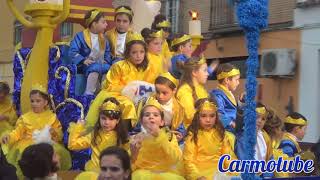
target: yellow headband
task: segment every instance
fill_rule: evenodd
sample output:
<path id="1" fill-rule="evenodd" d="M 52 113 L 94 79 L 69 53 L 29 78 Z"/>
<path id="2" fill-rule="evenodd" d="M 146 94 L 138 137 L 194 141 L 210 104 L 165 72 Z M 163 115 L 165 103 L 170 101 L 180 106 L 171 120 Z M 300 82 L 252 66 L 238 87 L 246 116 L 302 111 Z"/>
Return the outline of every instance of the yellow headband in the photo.
<path id="1" fill-rule="evenodd" d="M 167 73 L 162 73 L 162 74 L 158 76 L 166 78 L 169 80 L 177 87 L 178 87 L 178 80 L 172 76 L 169 72 L 165 72 Z"/>
<path id="2" fill-rule="evenodd" d="M 43 93 L 48 94 L 47 92 L 47 88 L 43 86 L 42 85 L 37 83 L 38 84 L 33 85 L 31 90 L 37 90 Z"/>
<path id="3" fill-rule="evenodd" d="M 103 103 L 101 107 L 101 110 L 106 111 L 115 111 L 120 112 L 120 107 L 116 104 L 110 101 Z"/>
<path id="4" fill-rule="evenodd" d="M 132 17 L 133 16 L 133 12 L 130 10 L 124 7 L 119 8 L 117 11 L 116 9 L 116 13 L 115 11 L 116 15 L 120 13 L 125 13 L 131 16 Z"/>
<path id="5" fill-rule="evenodd" d="M 155 38 L 163 38 L 163 30 L 159 30 L 159 31 L 151 33 L 150 36 L 150 37 Z"/>
<path id="6" fill-rule="evenodd" d="M 179 38 L 175 38 L 172 42 L 171 47 L 172 47 L 178 44 L 191 40 L 191 36 L 186 34 L 184 35 L 183 36 Z"/>
<path id="7" fill-rule="evenodd" d="M 293 119 L 292 117 L 288 116 L 287 118 L 286 116 L 285 123 L 287 123 L 297 125 L 307 125 L 307 121 L 305 121 L 305 120 L 301 118 L 297 119 Z"/>
<path id="8" fill-rule="evenodd" d="M 265 115 L 266 113 L 266 108 L 264 107 L 258 107 L 257 109 L 256 107 L 256 112 L 262 115 Z"/>
<path id="9" fill-rule="evenodd" d="M 162 113 L 164 111 L 160 103 L 154 98 L 149 98 L 146 102 L 143 108 L 143 109 L 147 107 L 148 106 L 153 106 L 160 110 Z"/>
<path id="10" fill-rule="evenodd" d="M 221 72 L 221 73 L 217 75 L 217 79 L 219 80 L 227 78 L 232 76 L 239 75 L 240 75 L 240 73 L 239 69 L 234 69 L 236 68 L 232 69 L 231 71 L 227 72 Z"/>
<path id="11" fill-rule="evenodd" d="M 199 111 L 217 111 L 217 107 L 214 103 L 207 100 L 200 106 Z"/>
<path id="12" fill-rule="evenodd" d="M 170 22 L 165 20 L 166 21 L 163 21 L 157 24 L 156 27 L 159 28 L 167 28 L 171 27 L 171 23 Z"/>
<path id="13" fill-rule="evenodd" d="M 141 34 L 137 33 L 134 33 L 129 35 L 128 33 L 126 40 L 126 44 L 132 41 L 140 41 L 145 42 L 144 39 Z"/>
<path id="14" fill-rule="evenodd" d="M 99 10 L 94 10 L 91 12 L 91 16 L 87 19 L 86 20 L 85 22 L 87 27 L 91 24 L 100 12 Z"/>

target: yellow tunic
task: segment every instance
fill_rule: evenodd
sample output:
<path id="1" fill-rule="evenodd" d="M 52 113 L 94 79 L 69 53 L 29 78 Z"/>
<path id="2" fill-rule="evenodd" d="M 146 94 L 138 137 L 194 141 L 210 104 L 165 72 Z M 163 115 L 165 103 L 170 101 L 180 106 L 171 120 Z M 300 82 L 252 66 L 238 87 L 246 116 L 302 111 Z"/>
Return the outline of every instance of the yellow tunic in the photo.
<path id="1" fill-rule="evenodd" d="M 196 179 L 202 176 L 206 177 L 208 179 L 213 179 L 213 177 L 218 170 L 218 164 L 220 157 L 224 154 L 228 154 L 232 157 L 230 161 L 236 159 L 236 156 L 233 151 L 230 147 L 231 143 L 227 137 L 223 139 L 216 129 L 214 128 L 208 131 L 200 130 L 198 132 L 198 140 L 196 145 L 192 139 L 193 135 L 189 134 L 186 139 L 184 148 L 183 157 L 185 167 L 185 171 L 187 179 Z M 227 168 L 228 164 L 224 164 L 224 168 Z"/>
<path id="2" fill-rule="evenodd" d="M 118 34 L 116 30 L 116 28 L 114 28 L 112 29 L 108 31 L 107 31 L 106 35 L 108 40 L 110 44 L 111 52 L 114 57 L 116 57 L 116 53 L 117 41 L 116 43 L 117 39 L 117 34 Z M 127 31 L 127 37 L 128 35 L 133 33 L 133 31 L 129 29 L 128 33 Z"/>
<path id="3" fill-rule="evenodd" d="M 21 154 L 25 148 L 34 143 L 33 138 L 32 140 L 32 135 L 35 130 L 40 130 L 46 127 L 47 125 L 51 127 L 50 131 L 52 140 L 57 143 L 53 144 L 55 151 L 59 154 L 61 161 L 61 170 L 68 170 L 71 166 L 71 157 L 68 151 L 62 145 L 58 144 L 62 139 L 63 134 L 61 125 L 55 114 L 49 110 L 47 110 L 41 113 L 35 113 L 31 111 L 21 116 L 17 121 L 16 126 L 14 130 L 10 132 L 9 136 L 9 140 L 10 150 L 7 156 L 8 162 L 9 162 L 17 167 L 19 176 L 22 174 L 21 173 L 17 163 L 18 159 L 20 159 Z"/>
<path id="4" fill-rule="evenodd" d="M 162 55 L 165 59 L 166 65 L 169 65 L 169 63 L 174 53 L 170 51 L 169 45 L 168 45 L 167 41 L 164 41 L 162 45 Z"/>
<path id="5" fill-rule="evenodd" d="M 14 106 L 9 98 L 10 97 L 7 97 L 4 102 L 0 103 L 0 113 L 1 117 L 3 115 L 8 117 L 10 119 L 6 120 L 0 120 L 0 138 L 5 134 L 9 133 L 13 128 L 15 125 L 17 118 L 16 111 Z"/>
<path id="6" fill-rule="evenodd" d="M 151 53 L 152 52 L 148 52 L 147 55 L 147 57 L 151 65 L 154 66 L 154 69 L 158 70 L 154 73 L 160 74 L 168 71 L 168 69 L 166 69 L 165 64 L 166 63 L 164 58 L 161 53 L 160 55 L 159 55 Z"/>
<path id="7" fill-rule="evenodd" d="M 88 148 L 92 148 L 91 160 L 86 163 L 85 168 L 86 171 L 92 171 L 99 172 L 99 158 L 101 151 L 108 147 L 117 145 L 117 136 L 115 131 L 108 132 L 104 132 L 100 129 L 96 138 L 97 145 L 92 144 L 93 132 L 83 135 L 84 132 L 85 134 L 85 126 L 81 124 L 70 123 L 70 126 L 68 132 L 69 132 L 68 147 L 70 150 L 80 150 Z M 128 149 L 128 146 L 126 146 L 125 149 Z"/>
<path id="8" fill-rule="evenodd" d="M 149 137 L 142 141 L 142 145 L 140 149 L 136 160 L 133 164 L 133 176 L 132 174 L 133 179 L 184 179 L 184 178 L 174 173 L 177 163 L 182 159 L 182 153 L 178 145 L 178 143 L 174 135 L 170 133 L 168 133 L 163 129 L 159 132 L 159 136 L 155 138 L 153 137 Z"/>
<path id="9" fill-rule="evenodd" d="M 192 91 L 191 87 L 187 84 L 183 84 L 178 90 L 176 95 L 178 100 L 184 109 L 184 119 L 183 121 L 186 128 L 191 124 L 193 117 L 196 111 L 194 107 L 195 100 L 194 99 L 192 95 Z M 208 92 L 206 90 L 202 85 L 198 84 L 194 86 L 196 87 L 195 88 L 196 94 L 198 99 L 204 98 L 208 98 L 209 96 Z"/>
<path id="10" fill-rule="evenodd" d="M 294 158 L 290 158 L 287 154 L 283 153 L 282 149 L 279 149 L 280 142 L 278 141 L 272 140 L 273 155 L 275 160 L 279 159 L 281 156 L 283 159 L 284 160 L 289 160 Z M 289 173 L 283 173 L 285 172 L 279 173 L 275 172 L 275 177 L 289 177 Z"/>
<path id="11" fill-rule="evenodd" d="M 119 101 L 121 105 L 122 115 L 122 119 L 126 120 L 128 119 L 133 120 L 137 119 L 136 111 L 135 107 L 133 103 L 128 97 L 121 95 L 122 89 L 129 83 L 136 80 L 145 81 L 150 83 L 154 83 L 155 79 L 159 75 L 156 71 L 153 66 L 150 65 L 150 63 L 145 71 L 140 70 L 128 60 L 124 60 L 116 63 L 112 65 L 106 76 L 106 78 L 102 85 L 102 89 L 92 103 L 89 109 L 87 116 L 87 126 L 92 128 L 98 119 L 99 115 L 99 108 L 105 99 L 109 97 L 115 97 Z"/>

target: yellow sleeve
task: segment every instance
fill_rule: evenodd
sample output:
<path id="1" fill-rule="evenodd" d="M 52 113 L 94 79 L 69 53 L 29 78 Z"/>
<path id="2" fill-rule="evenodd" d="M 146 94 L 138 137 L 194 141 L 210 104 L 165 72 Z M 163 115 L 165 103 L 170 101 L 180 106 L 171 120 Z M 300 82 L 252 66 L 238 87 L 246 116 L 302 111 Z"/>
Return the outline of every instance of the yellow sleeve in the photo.
<path id="1" fill-rule="evenodd" d="M 89 148 L 91 145 L 91 134 L 88 134 L 84 136 L 81 136 L 81 132 L 82 134 L 85 130 L 85 128 L 83 125 L 74 123 L 70 123 L 69 130 L 68 128 L 69 135 L 68 144 L 68 148 L 71 150 L 79 150 Z"/>
<path id="2" fill-rule="evenodd" d="M 23 118 L 22 115 L 17 121 L 16 125 L 14 130 L 10 132 L 9 137 L 9 144 L 12 144 L 16 142 L 21 139 L 21 137 L 25 134 L 23 133 L 27 130 L 26 129 L 24 125 Z"/>
<path id="3" fill-rule="evenodd" d="M 165 131 L 161 130 L 158 137 L 155 138 L 154 143 L 161 147 L 164 151 L 167 157 L 173 161 L 171 162 L 178 162 L 182 157 L 182 153 L 178 145 L 178 143 L 174 135 L 172 136 L 172 140 L 170 141 L 169 142 L 167 134 Z"/>
<path id="4" fill-rule="evenodd" d="M 108 90 L 106 91 L 117 92 L 121 92 L 121 91 L 123 88 L 122 84 L 121 86 L 121 82 L 120 80 L 122 75 L 121 71 L 122 72 L 121 68 L 117 62 L 116 64 L 112 65 L 106 76 L 105 82 L 103 83 L 104 87 L 102 88 Z"/>
<path id="5" fill-rule="evenodd" d="M 7 121 L 11 124 L 9 125 L 15 126 L 17 120 L 17 116 L 16 111 L 13 105 L 10 106 L 12 106 L 11 109 L 11 110 L 8 114 L 9 121 Z"/>
<path id="6" fill-rule="evenodd" d="M 177 94 L 177 98 L 179 101 L 181 105 L 184 110 L 185 117 L 184 121 L 185 127 L 188 127 L 191 123 L 194 115 L 196 111 L 195 112 L 194 104 L 194 100 L 192 94 L 188 89 L 184 88 L 180 88 Z"/>
<path id="7" fill-rule="evenodd" d="M 53 123 L 51 128 L 52 128 L 51 134 L 52 138 L 53 141 L 57 142 L 61 142 L 63 137 L 62 127 L 60 122 L 56 117 L 54 122 L 55 123 Z"/>
<path id="8" fill-rule="evenodd" d="M 192 179 L 196 179 L 202 176 L 199 171 L 195 164 L 193 162 L 196 157 L 195 150 L 196 152 L 196 147 L 194 142 L 192 140 L 192 136 L 189 135 L 186 140 L 185 143 L 184 147 L 183 158 L 185 170 L 186 175 Z"/>

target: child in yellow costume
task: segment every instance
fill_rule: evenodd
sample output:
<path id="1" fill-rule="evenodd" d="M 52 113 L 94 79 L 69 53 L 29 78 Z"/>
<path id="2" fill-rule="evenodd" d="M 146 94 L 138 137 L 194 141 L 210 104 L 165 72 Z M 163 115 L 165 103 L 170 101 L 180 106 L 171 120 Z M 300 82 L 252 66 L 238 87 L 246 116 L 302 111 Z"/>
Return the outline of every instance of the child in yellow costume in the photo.
<path id="1" fill-rule="evenodd" d="M 163 73 L 168 71 L 167 64 L 166 66 L 167 63 L 161 52 L 162 52 L 162 43 L 164 42 L 163 35 L 163 31 L 161 30 L 157 31 L 155 30 L 151 30 L 148 28 L 144 28 L 141 32 L 142 36 L 143 36 L 146 43 L 147 43 L 147 47 L 148 51 L 147 56 L 149 60 L 150 64 L 154 65 L 158 71 L 154 73 Z"/>
<path id="2" fill-rule="evenodd" d="M 69 131 L 68 148 L 71 150 L 78 150 L 85 149 L 91 147 L 92 151 L 91 160 L 86 163 L 85 170 L 88 171 L 94 171 L 99 172 L 99 156 L 101 151 L 108 147 L 113 146 L 120 146 L 125 147 L 128 151 L 129 147 L 127 142 L 129 142 L 128 138 L 128 134 L 123 124 L 122 125 L 120 106 L 119 108 L 120 103 L 114 98 L 107 98 L 103 104 L 100 108 L 99 121 L 97 121 L 93 130 L 93 131 L 85 135 L 83 135 L 85 132 L 84 120 L 80 120 L 77 124 L 73 123 L 70 124 Z"/>
<path id="3" fill-rule="evenodd" d="M 178 145 L 176 137 L 169 130 L 165 128 L 161 128 L 165 125 L 164 118 L 164 114 L 163 110 L 161 106 L 157 101 L 153 99 L 149 99 L 144 107 L 141 112 L 140 119 L 142 126 L 142 132 L 136 135 L 132 139 L 130 148 L 132 156 L 131 156 L 133 167 L 133 172 L 132 177 L 137 180 L 152 179 L 184 179 L 184 178 L 174 173 L 175 167 L 182 157 L 182 153 Z"/>
<path id="4" fill-rule="evenodd" d="M 181 104 L 184 109 L 185 116 L 183 119 L 184 125 L 186 128 L 191 124 L 194 114 L 197 111 L 194 107 L 194 103 L 199 99 L 210 97 L 204 86 L 207 80 L 208 76 L 206 60 L 205 58 L 199 58 L 193 57 L 184 62 L 178 62 L 179 68 L 183 70 L 183 72 L 177 92 L 176 96 L 178 100 Z"/>
<path id="5" fill-rule="evenodd" d="M 231 161 L 237 159 L 231 147 L 234 140 L 228 139 L 231 137 L 236 138 L 233 136 L 224 135 L 230 132 L 224 131 L 223 127 L 219 119 L 217 111 L 217 107 L 211 99 L 205 98 L 197 101 L 195 105 L 197 109 L 192 122 L 187 131 L 188 134 L 186 138 L 184 150 L 183 155 L 186 177 L 186 178 L 191 180 L 204 179 L 208 180 L 213 178 L 218 171 L 218 163 L 221 156 L 225 154 L 230 154 L 231 158 L 230 162 L 225 161 L 226 163 L 230 163 Z M 223 164 L 227 167 L 230 164 Z"/>
<path id="6" fill-rule="evenodd" d="M 121 106 L 122 118 L 127 125 L 130 126 L 130 120 L 136 121 L 137 119 L 136 110 L 134 105 L 130 98 L 121 94 L 122 89 L 130 83 L 130 82 L 139 80 L 147 82 L 153 84 L 155 79 L 159 74 L 153 72 L 157 72 L 156 71 L 155 67 L 151 66 L 147 57 L 146 56 L 147 52 L 146 45 L 143 38 L 140 34 L 133 34 L 132 36 L 128 36 L 126 47 L 125 56 L 126 59 L 113 64 L 106 76 L 105 82 L 103 84 L 102 89 L 90 106 L 89 111 L 87 115 L 87 127 L 93 127 L 98 118 L 99 114 L 99 108 L 105 99 L 109 97 L 114 97 L 120 102 Z"/>
<path id="7" fill-rule="evenodd" d="M 115 24 L 115 28 L 114 28 L 110 30 L 106 33 L 107 39 L 109 40 L 111 48 L 111 52 L 113 56 L 113 60 L 112 64 L 113 64 L 118 61 L 124 59 L 124 55 L 126 43 L 126 39 L 128 35 L 132 35 L 132 29 L 131 31 L 130 26 L 132 22 L 133 16 L 133 12 L 131 8 L 127 6 L 120 6 L 115 9 L 115 19 L 114 17 Z"/>
<path id="8" fill-rule="evenodd" d="M 171 23 L 167 20 L 165 16 L 161 14 L 158 15 L 154 17 L 154 21 L 152 24 L 151 29 L 159 31 L 159 30 L 163 30 L 164 34 L 164 41 L 162 44 L 162 54 L 164 58 L 165 58 L 167 63 L 167 67 L 170 68 L 171 64 L 170 65 L 170 61 L 173 55 L 173 52 L 171 52 L 169 47 L 168 42 L 167 40 L 170 35 L 171 27 Z"/>
<path id="9" fill-rule="evenodd" d="M 9 97 L 10 88 L 7 82 L 1 81 L 0 82 L 0 138 L 5 134 L 9 132 L 14 128 L 17 118 L 16 111 L 14 106 L 11 101 Z"/>
<path id="10" fill-rule="evenodd" d="M 9 133 L 2 138 L 2 143 L 9 144 L 9 152 L 7 155 L 8 162 L 17 166 L 17 162 L 20 158 L 21 154 L 25 148 L 32 144 L 37 143 L 36 141 L 39 136 L 36 132 L 42 131 L 47 128 L 51 128 L 50 129 L 51 140 L 55 143 L 53 145 L 56 151 L 59 155 L 62 161 L 61 164 L 61 170 L 68 170 L 71 166 L 71 158 L 69 152 L 62 146 L 64 145 L 59 144 L 62 140 L 62 128 L 60 122 L 57 118 L 55 113 L 50 110 L 50 100 L 46 89 L 40 85 L 35 85 L 30 93 L 30 99 L 31 103 L 32 111 L 28 112 L 24 114 L 18 119 L 14 130 Z"/>

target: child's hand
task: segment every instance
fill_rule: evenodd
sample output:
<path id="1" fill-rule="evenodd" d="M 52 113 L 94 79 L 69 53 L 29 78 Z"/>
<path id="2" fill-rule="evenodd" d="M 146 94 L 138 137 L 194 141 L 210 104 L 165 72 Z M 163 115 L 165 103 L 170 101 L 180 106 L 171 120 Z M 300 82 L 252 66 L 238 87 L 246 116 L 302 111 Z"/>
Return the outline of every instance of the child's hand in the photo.
<path id="1" fill-rule="evenodd" d="M 1 140 L 2 144 L 7 144 L 9 141 L 10 140 L 10 136 L 8 135 L 7 135 L 3 136 L 3 138 Z"/>
<path id="2" fill-rule="evenodd" d="M 150 134 L 155 137 L 158 137 L 160 132 L 160 127 L 157 125 L 153 123 L 145 123 L 145 126 L 144 126 L 149 134 Z"/>
<path id="3" fill-rule="evenodd" d="M 230 125 L 232 128 L 236 128 L 236 124 L 233 120 Z"/>
<path id="4" fill-rule="evenodd" d="M 132 162 L 134 162 L 137 158 L 139 153 L 140 147 L 141 149 L 143 138 L 144 140 L 145 135 L 141 133 L 138 134 L 132 137 L 132 139 L 130 143 L 130 147 Z"/>
<path id="5" fill-rule="evenodd" d="M 214 72 L 215 70 L 218 66 L 219 64 L 219 60 L 214 60 L 214 62 L 213 60 L 209 66 Z"/>
<path id="6" fill-rule="evenodd" d="M 4 121 L 9 120 L 8 116 L 2 115 L 0 115 L 0 121 Z"/>
<path id="7" fill-rule="evenodd" d="M 245 103 L 245 100 L 246 92 L 242 92 L 239 97 L 239 101 L 242 103 Z"/>
<path id="8" fill-rule="evenodd" d="M 83 64 L 85 64 L 86 66 L 90 66 L 89 65 L 94 63 L 94 61 L 90 59 L 85 59 L 87 60 L 84 60 Z"/>
<path id="9" fill-rule="evenodd" d="M 79 119 L 77 122 L 77 124 L 85 125 L 85 120 L 83 119 Z"/>
<path id="10" fill-rule="evenodd" d="M 178 142 L 183 139 L 183 136 L 181 132 L 177 131 L 171 131 L 176 137 Z"/>

